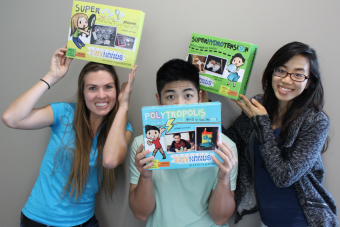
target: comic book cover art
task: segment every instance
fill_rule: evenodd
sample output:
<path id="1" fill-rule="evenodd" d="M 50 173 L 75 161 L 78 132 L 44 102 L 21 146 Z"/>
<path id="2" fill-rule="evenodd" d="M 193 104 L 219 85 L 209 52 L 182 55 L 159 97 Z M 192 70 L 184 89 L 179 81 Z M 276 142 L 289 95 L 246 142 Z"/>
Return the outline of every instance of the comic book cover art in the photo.
<path id="1" fill-rule="evenodd" d="M 245 95 L 256 54 L 258 47 L 254 44 L 231 40 L 195 33 L 192 34 L 187 60 L 198 68 L 200 76 L 200 88 L 204 90 L 238 100 L 240 94 Z"/>
<path id="2" fill-rule="evenodd" d="M 88 2 L 74 1 L 72 11 L 69 30 L 66 56 L 79 59 L 128 68 L 133 68 L 135 64 L 139 47 L 145 14 L 141 11 L 112 6 L 90 3 Z"/>
<path id="3" fill-rule="evenodd" d="M 211 157 L 213 155 L 222 161 L 220 157 L 214 152 L 217 147 L 217 142 L 221 140 L 221 104 L 218 102 L 212 102 L 208 103 L 204 103 L 180 105 L 156 106 L 142 107 L 144 146 L 151 151 L 148 156 L 154 155 L 155 159 L 153 160 L 154 164 L 150 169 L 154 170 L 165 169 L 191 168 L 216 166 Z"/>

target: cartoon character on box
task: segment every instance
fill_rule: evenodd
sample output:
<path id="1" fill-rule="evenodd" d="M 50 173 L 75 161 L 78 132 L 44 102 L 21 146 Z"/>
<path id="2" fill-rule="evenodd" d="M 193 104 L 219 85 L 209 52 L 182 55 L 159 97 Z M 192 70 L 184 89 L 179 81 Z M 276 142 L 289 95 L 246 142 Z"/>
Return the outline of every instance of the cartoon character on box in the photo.
<path id="1" fill-rule="evenodd" d="M 152 139 L 147 141 L 147 142 L 150 147 L 153 143 L 155 146 L 153 153 L 154 158 L 158 150 L 162 155 L 164 160 L 165 158 L 166 160 L 166 156 L 161 144 L 160 141 L 161 134 L 167 129 L 163 128 L 159 128 L 155 126 L 147 125 L 145 127 L 146 139 Z"/>
<path id="2" fill-rule="evenodd" d="M 95 14 L 92 14 L 89 20 L 87 15 L 82 13 L 76 13 L 71 19 L 71 32 L 70 36 L 72 36 L 72 39 L 76 46 L 80 49 L 83 47 L 85 47 L 85 45 L 79 37 L 80 35 L 81 37 L 83 33 L 87 35 L 85 36 L 88 37 L 90 33 L 89 33 L 93 26 L 95 21 Z M 89 25 L 90 22 L 90 27 Z"/>
<path id="3" fill-rule="evenodd" d="M 234 88 L 236 85 L 236 83 L 240 77 L 238 74 L 239 68 L 240 67 L 243 65 L 244 65 L 245 61 L 244 57 L 239 53 L 238 53 L 234 55 L 231 60 L 231 63 L 228 67 L 228 71 L 230 74 L 228 75 L 228 79 L 229 81 L 227 85 L 231 84 L 230 83 L 230 82 L 234 82 Z"/>

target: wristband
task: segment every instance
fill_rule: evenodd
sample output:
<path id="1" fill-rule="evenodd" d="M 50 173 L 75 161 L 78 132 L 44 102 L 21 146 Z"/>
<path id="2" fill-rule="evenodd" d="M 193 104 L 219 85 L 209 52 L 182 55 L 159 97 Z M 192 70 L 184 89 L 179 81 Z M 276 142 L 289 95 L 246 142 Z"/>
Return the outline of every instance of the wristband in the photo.
<path id="1" fill-rule="evenodd" d="M 48 88 L 49 89 L 50 89 L 50 85 L 48 84 L 49 83 L 42 79 L 39 80 L 42 81 L 47 84 Z"/>

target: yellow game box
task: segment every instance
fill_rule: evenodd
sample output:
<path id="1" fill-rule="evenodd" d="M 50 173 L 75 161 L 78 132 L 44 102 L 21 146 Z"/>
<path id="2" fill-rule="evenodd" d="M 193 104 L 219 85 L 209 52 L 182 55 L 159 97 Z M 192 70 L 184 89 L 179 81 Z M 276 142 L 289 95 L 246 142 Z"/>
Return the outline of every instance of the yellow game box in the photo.
<path id="1" fill-rule="evenodd" d="M 78 1 L 74 1 L 72 11 L 68 35 L 67 50 L 66 56 L 73 58 L 107 64 L 127 68 L 133 68 L 136 62 L 142 31 L 145 13 L 141 11 L 113 6 L 104 5 Z"/>

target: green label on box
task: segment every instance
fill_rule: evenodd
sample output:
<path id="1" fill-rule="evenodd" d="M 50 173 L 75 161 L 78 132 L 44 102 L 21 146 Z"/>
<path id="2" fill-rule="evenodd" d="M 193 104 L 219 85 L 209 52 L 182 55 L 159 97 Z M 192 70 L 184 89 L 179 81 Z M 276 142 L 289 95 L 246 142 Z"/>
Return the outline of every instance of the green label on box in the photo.
<path id="1" fill-rule="evenodd" d="M 75 55 L 76 49 L 70 48 L 68 48 L 66 54 L 67 56 L 71 57 L 75 57 Z"/>
<path id="2" fill-rule="evenodd" d="M 159 160 L 157 159 L 153 159 L 155 160 L 151 160 L 155 163 L 149 168 L 152 169 L 158 169 L 159 167 L 158 166 Z"/>

